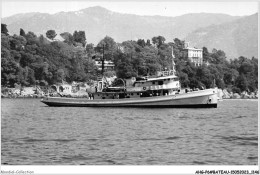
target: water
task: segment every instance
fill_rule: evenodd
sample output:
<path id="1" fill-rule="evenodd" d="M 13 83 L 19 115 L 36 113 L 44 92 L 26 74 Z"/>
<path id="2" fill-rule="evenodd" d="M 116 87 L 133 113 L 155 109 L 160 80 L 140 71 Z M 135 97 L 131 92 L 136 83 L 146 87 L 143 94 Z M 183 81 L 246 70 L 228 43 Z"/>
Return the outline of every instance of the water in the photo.
<path id="1" fill-rule="evenodd" d="M 225 100 L 219 103 L 218 108 L 200 109 L 150 109 L 128 108 L 90 108 L 48 107 L 40 102 L 39 99 L 2 99 L 1 104 L 1 155 L 1 160 L 2 164 L 21 165 L 205 165 L 258 165 L 258 100 Z"/>

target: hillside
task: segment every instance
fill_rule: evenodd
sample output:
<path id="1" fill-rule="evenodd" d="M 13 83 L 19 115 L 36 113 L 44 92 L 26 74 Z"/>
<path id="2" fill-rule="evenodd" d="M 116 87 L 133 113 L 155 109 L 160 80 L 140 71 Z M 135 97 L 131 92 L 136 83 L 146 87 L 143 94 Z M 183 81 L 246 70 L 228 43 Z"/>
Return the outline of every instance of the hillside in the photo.
<path id="1" fill-rule="evenodd" d="M 8 24 L 8 29 L 10 34 L 18 34 L 20 29 L 23 28 L 26 32 L 31 31 L 37 34 L 45 34 L 47 30 L 52 29 L 56 30 L 57 33 L 68 32 L 72 33 L 76 30 L 82 30 L 86 32 L 87 42 L 96 44 L 107 35 L 115 39 L 115 41 L 120 42 L 127 40 L 133 40 L 141 38 L 150 39 L 154 36 L 160 35 L 165 37 L 168 43 L 175 38 L 183 39 L 190 33 L 199 28 L 207 27 L 213 24 L 220 24 L 232 21 L 241 17 L 236 17 L 223 14 L 210 14 L 204 13 L 192 14 L 188 14 L 176 17 L 150 16 L 141 16 L 129 14 L 124 14 L 113 12 L 98 6 L 96 7 L 92 7 L 72 12 L 60 12 L 52 15 L 44 13 L 33 13 L 19 14 L 2 19 L 2 23 Z"/>
<path id="2" fill-rule="evenodd" d="M 232 59 L 236 57 L 243 56 L 250 58 L 254 56 L 254 57 L 258 57 L 258 14 L 253 15 L 249 16 L 229 22 L 217 25 L 213 25 L 205 28 L 201 28 L 189 34 L 184 40 L 190 41 L 190 44 L 197 47 L 202 47 L 204 46 L 211 50 L 214 48 L 224 50 L 228 58 L 228 59 Z"/>

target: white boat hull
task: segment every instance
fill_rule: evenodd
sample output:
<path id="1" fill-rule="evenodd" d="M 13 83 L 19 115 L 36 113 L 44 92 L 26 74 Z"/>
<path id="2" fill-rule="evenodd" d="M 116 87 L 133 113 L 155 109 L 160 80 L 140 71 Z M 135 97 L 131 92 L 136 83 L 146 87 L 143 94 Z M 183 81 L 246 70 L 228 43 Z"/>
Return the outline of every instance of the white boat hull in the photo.
<path id="1" fill-rule="evenodd" d="M 41 101 L 49 106 L 58 106 L 81 107 L 148 107 L 155 108 L 170 107 L 175 108 L 173 107 L 179 108 L 183 107 L 186 108 L 190 107 L 192 108 L 217 107 L 217 93 L 216 89 L 209 89 L 205 90 L 197 91 L 187 93 L 165 96 L 148 97 L 140 98 L 135 98 L 113 99 L 105 99 L 91 100 L 84 98 L 75 98 L 53 97 L 46 97 Z"/>

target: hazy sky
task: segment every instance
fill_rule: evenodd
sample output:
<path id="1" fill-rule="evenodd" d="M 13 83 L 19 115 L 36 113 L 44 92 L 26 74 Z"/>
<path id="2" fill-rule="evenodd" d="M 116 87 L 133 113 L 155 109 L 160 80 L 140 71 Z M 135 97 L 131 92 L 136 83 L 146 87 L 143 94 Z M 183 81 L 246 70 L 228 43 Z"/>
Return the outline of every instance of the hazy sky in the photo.
<path id="1" fill-rule="evenodd" d="M 242 2 L 240 1 L 236 2 L 232 1 L 228 2 L 223 1 L 221 2 L 206 2 L 208 1 L 200 2 L 184 2 L 156 1 L 142 1 L 144 2 L 132 1 L 133 2 L 127 1 L 123 2 L 113 1 L 108 2 L 106 1 L 101 2 L 85 1 L 34 1 L 24 1 L 20 2 L 11 0 L 11 1 L 4 0 L 2 3 L 2 17 L 7 17 L 19 13 L 36 12 L 49 13 L 53 14 L 62 11 L 78 11 L 78 10 L 93 6 L 101 6 L 106 8 L 112 11 L 123 13 L 135 14 L 140 15 L 150 15 L 173 16 L 177 16 L 188 13 L 198 13 L 202 12 L 211 13 L 223 13 L 232 15 L 237 16 L 250 15 L 258 12 L 258 2 Z"/>

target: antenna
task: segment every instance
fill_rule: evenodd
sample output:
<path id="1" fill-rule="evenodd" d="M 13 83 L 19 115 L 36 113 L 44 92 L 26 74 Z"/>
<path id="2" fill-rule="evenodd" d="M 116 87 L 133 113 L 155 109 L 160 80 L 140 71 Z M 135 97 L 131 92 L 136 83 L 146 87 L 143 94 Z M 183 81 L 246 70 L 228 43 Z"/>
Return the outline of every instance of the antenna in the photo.
<path id="1" fill-rule="evenodd" d="M 172 51 L 172 67 L 173 73 L 174 75 L 176 71 L 175 70 L 175 61 L 174 63 L 175 56 L 173 52 L 173 46 L 171 47 Z"/>
<path id="2" fill-rule="evenodd" d="M 104 54 L 104 50 L 105 48 L 103 43 L 103 53 L 102 66 L 102 78 L 104 75 L 104 62 L 105 58 Z"/>

